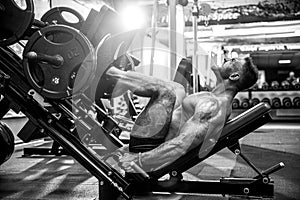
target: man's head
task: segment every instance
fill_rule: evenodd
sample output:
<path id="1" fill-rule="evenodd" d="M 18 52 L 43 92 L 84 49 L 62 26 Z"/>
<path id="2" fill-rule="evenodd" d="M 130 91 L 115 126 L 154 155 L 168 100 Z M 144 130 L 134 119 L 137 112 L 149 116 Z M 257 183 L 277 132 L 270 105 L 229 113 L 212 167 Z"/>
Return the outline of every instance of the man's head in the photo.
<path id="1" fill-rule="evenodd" d="M 258 71 L 251 59 L 251 58 L 247 57 L 242 61 L 235 59 L 226 60 L 222 66 L 223 67 L 215 68 L 213 69 L 217 77 L 217 79 L 221 79 L 223 81 L 229 80 L 228 81 L 229 86 L 234 87 L 239 91 L 241 91 L 248 88 L 252 86 L 257 82 L 258 76 Z"/>

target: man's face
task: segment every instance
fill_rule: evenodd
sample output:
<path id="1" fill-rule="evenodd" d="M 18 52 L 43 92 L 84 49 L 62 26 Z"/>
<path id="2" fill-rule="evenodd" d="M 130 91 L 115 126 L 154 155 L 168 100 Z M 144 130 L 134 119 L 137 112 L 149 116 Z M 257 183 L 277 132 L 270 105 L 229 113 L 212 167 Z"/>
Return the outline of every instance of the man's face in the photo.
<path id="1" fill-rule="evenodd" d="M 232 59 L 229 59 L 224 61 L 223 65 L 219 68 L 219 72 L 221 76 L 223 79 L 227 79 L 233 72 L 237 72 L 241 70 L 242 68 L 243 62 L 239 59 L 235 59 L 236 58 Z"/>
<path id="2" fill-rule="evenodd" d="M 222 65 L 220 66 L 216 66 L 212 67 L 212 70 L 216 76 L 217 80 L 219 83 L 224 80 L 229 78 L 229 77 L 233 72 L 237 72 L 241 70 L 242 69 L 243 61 L 239 59 L 226 59 Z"/>

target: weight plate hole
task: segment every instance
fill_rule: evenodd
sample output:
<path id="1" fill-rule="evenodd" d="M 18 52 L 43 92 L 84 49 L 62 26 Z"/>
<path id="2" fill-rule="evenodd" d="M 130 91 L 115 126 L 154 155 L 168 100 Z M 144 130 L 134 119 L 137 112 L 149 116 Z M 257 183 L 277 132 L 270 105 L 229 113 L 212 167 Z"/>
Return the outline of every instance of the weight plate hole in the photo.
<path id="1" fill-rule="evenodd" d="M 51 31 L 45 35 L 46 39 L 51 42 L 54 43 L 61 44 L 66 43 L 72 40 L 73 39 L 73 35 L 69 33 L 61 31 Z"/>
<path id="2" fill-rule="evenodd" d="M 70 23 L 75 23 L 73 24 L 79 23 L 79 21 L 78 17 L 71 13 L 70 12 L 62 11 L 61 14 L 65 20 L 66 21 Z"/>
<path id="3" fill-rule="evenodd" d="M 22 10 L 26 10 L 27 8 L 27 6 L 26 1 L 22 0 L 13 0 L 13 2 L 15 5 L 17 7 Z"/>

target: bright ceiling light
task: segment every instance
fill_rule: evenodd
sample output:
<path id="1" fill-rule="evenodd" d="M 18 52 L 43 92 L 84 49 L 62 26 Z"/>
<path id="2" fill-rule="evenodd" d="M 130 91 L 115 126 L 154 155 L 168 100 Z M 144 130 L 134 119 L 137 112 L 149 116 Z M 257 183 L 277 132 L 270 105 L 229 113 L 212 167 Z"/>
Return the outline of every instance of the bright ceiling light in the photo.
<path id="1" fill-rule="evenodd" d="M 122 20 L 122 24 L 123 24 L 125 29 L 127 30 L 131 30 L 138 29 L 145 27 L 146 23 L 146 17 L 141 8 L 142 7 L 134 6 L 128 6 L 124 8 L 120 13 Z"/>
<path id="2" fill-rule="evenodd" d="M 291 60 L 279 60 L 278 63 L 281 64 L 290 64 L 291 62 Z"/>

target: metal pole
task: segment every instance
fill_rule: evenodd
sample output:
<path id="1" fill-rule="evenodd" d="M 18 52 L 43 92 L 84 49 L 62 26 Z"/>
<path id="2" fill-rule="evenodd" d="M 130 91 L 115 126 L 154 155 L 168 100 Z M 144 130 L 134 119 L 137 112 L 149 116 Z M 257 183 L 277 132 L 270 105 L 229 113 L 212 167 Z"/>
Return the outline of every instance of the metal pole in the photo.
<path id="1" fill-rule="evenodd" d="M 198 43 L 197 38 L 198 38 L 197 34 L 198 30 L 198 13 L 199 15 L 198 10 L 197 0 L 195 0 L 194 3 L 192 12 L 193 18 L 193 69 L 192 67 L 193 73 L 193 93 L 195 93 L 199 91 L 198 84 L 199 84 L 198 79 L 198 71 L 197 73 L 198 65 L 198 54 L 197 56 L 198 48 Z"/>
<path id="2" fill-rule="evenodd" d="M 151 49 L 150 68 L 150 76 L 154 75 L 153 74 L 153 68 L 154 60 L 155 50 L 156 34 L 157 18 L 158 1 L 159 0 L 154 0 L 153 10 L 152 17 L 152 27 L 151 25 L 152 31 L 151 36 L 152 40 Z"/>
<path id="3" fill-rule="evenodd" d="M 211 66 L 212 60 L 212 51 L 208 51 L 207 67 L 206 70 L 206 86 L 210 87 L 211 79 L 211 70 L 212 64 Z"/>
<path id="4" fill-rule="evenodd" d="M 170 80 L 173 80 L 174 73 L 176 68 L 176 0 L 170 0 L 169 3 L 169 41 L 170 59 Z"/>

